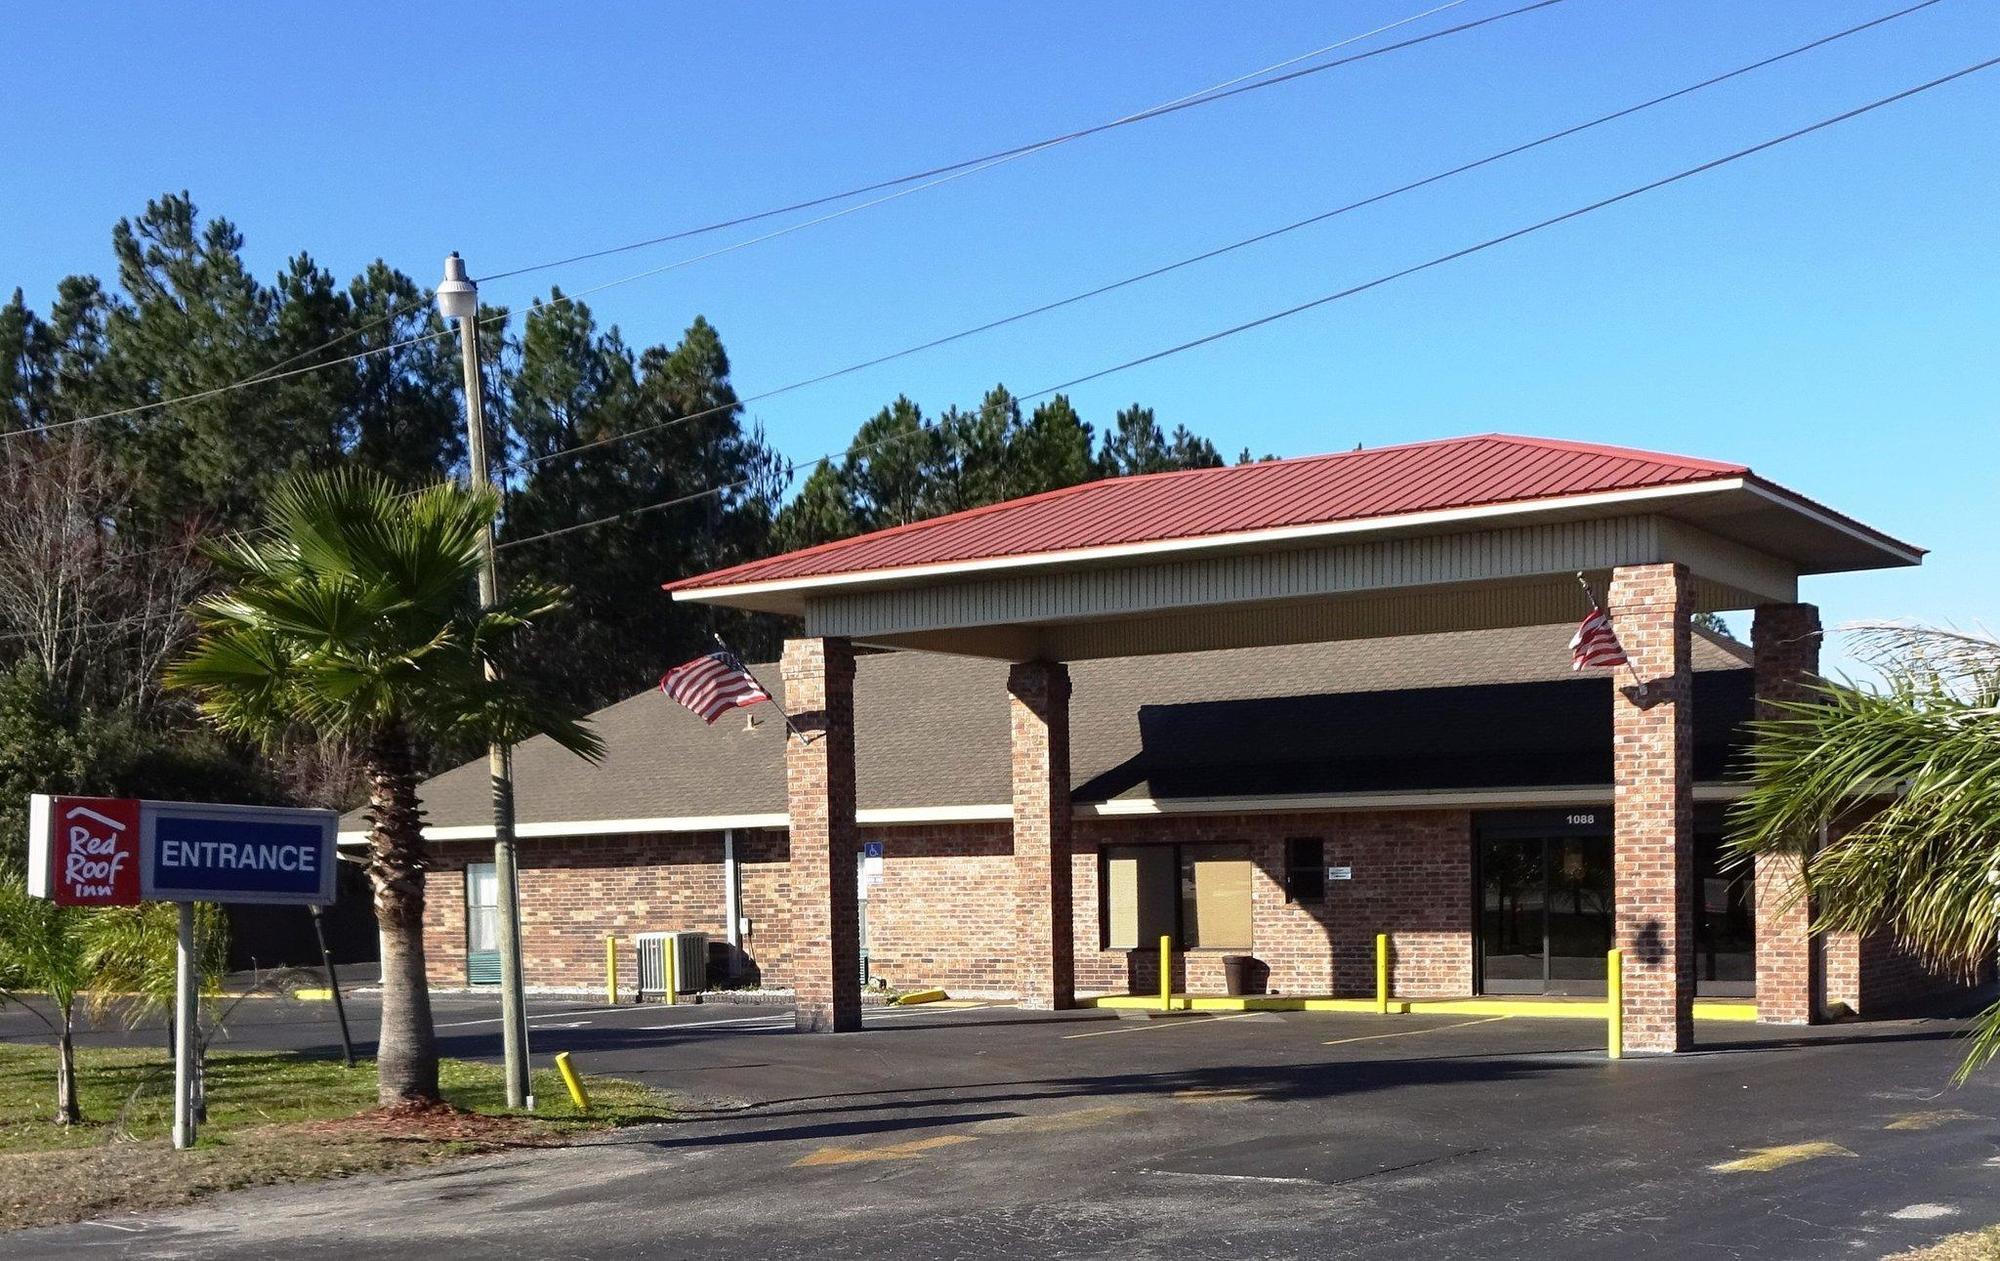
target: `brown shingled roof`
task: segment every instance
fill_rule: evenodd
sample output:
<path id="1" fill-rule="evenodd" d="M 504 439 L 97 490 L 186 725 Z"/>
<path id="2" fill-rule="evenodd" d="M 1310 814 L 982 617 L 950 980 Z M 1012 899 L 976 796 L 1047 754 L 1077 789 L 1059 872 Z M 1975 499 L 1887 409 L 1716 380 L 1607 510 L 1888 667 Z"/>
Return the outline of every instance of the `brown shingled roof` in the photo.
<path id="1" fill-rule="evenodd" d="M 1526 736 L 1549 723 L 1596 728 L 1573 713 L 1603 714 L 1603 739 L 1608 750 L 1609 710 L 1581 692 L 1610 686 L 1603 673 L 1578 678 L 1570 668 L 1567 624 L 1073 663 L 1072 771 L 1079 798 L 1173 794 L 1163 777 L 1185 781 L 1193 764 L 1216 762 L 1205 749 L 1160 747 L 1163 741 L 1220 739 L 1245 773 L 1228 782 L 1268 781 L 1274 766 L 1325 768 L 1326 759 L 1344 756 L 1319 734 L 1301 743 L 1301 722 L 1317 728 L 1376 722 L 1447 728 L 1455 706 L 1499 705 L 1522 716 L 1520 747 L 1545 744 Z M 514 754 L 518 820 L 524 825 L 784 813 L 784 726 L 769 705 L 723 717 L 713 728 L 652 690 L 599 711 L 592 719 L 609 752 L 602 764 L 587 764 L 542 738 L 526 742 Z M 1006 663 L 923 653 L 889 653 L 859 659 L 856 696 L 859 803 L 862 809 L 992 806 L 1010 801 Z M 430 779 L 420 791 L 431 827 L 481 826 L 491 822 L 486 764 L 483 758 Z M 1698 671 L 1744 671 L 1749 663 L 1743 646 L 1697 635 L 1694 656 Z M 1383 702 L 1407 707 L 1362 711 L 1330 699 L 1363 694 L 1393 694 Z M 1552 768 L 1560 783 L 1586 783 L 1609 778 L 1566 764 Z M 1461 723 L 1480 739 L 1510 744 L 1483 719 Z M 780 684 L 775 664 L 752 668 L 774 689 Z M 342 821 L 351 830 L 364 826 L 357 811 Z M 1503 693 L 1498 685 L 1546 685 Z M 1548 757 L 1582 757 L 1548 746 Z"/>

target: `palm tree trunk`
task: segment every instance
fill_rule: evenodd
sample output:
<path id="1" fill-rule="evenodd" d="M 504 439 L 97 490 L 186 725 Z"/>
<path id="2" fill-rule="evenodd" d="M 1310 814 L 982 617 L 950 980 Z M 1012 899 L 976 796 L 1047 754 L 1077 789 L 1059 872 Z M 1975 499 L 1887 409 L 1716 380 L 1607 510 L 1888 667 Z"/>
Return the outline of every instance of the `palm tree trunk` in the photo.
<path id="1" fill-rule="evenodd" d="M 379 1104 L 440 1101 L 438 1056 L 429 997 L 423 937 L 426 858 L 421 833 L 421 818 L 415 790 L 416 773 L 405 733 L 391 730 L 376 739 L 363 757 L 370 790 L 371 846 L 369 866 L 381 943 L 382 999 L 377 1058 Z"/>
<path id="2" fill-rule="evenodd" d="M 65 1126 L 80 1125 L 82 1118 L 76 1088 L 76 1076 L 73 1031 L 73 1001 L 61 1003 L 59 1014 L 56 1123 Z"/>

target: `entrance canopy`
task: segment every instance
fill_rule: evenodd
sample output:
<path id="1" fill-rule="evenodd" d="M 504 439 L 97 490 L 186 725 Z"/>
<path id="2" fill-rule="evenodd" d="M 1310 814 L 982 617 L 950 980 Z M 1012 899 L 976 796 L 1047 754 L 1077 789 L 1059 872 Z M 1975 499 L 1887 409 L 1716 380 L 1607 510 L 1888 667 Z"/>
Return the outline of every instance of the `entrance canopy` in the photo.
<path id="1" fill-rule="evenodd" d="M 1800 575 L 1917 565 L 1924 551 L 1815 503 L 1738 465 L 1608 446 L 1494 434 L 1270 462 L 1100 481 L 906 525 L 668 583 L 673 598 L 802 617 L 807 635 L 843 637 L 862 644 L 1022 660 L 1073 660 L 1574 621 L 1584 611 L 1573 575 L 1584 571 L 1600 593 L 1615 567 L 1680 562 L 1692 574 L 1695 608 L 1706 612 L 1794 602 Z"/>

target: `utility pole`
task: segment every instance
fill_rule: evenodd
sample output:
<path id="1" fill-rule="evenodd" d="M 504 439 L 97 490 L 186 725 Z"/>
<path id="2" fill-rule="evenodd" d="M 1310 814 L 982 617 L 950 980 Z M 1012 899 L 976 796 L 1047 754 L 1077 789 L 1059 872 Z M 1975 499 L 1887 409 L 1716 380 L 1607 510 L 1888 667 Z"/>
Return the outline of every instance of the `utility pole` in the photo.
<path id="1" fill-rule="evenodd" d="M 504 1062 L 508 1107 L 534 1109 L 529 1071 L 522 965 L 510 748 L 497 740 L 489 745 L 489 768 L 493 805 Z M 457 321 L 461 346 L 466 408 L 468 459 L 471 485 L 480 491 L 490 488 L 478 353 L 478 291 L 455 250 L 446 259 L 444 278 L 435 289 L 440 313 Z M 483 533 L 479 592 L 482 608 L 492 608 L 499 597 L 495 534 L 490 524 Z M 498 676 L 491 659 L 483 663 L 489 680 Z"/>

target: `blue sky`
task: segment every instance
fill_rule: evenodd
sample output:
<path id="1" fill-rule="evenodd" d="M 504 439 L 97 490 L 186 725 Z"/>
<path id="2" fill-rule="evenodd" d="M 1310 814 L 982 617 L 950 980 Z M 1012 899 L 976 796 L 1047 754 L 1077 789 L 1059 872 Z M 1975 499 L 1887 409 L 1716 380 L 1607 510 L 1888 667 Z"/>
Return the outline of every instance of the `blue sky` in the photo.
<path id="1" fill-rule="evenodd" d="M 0 169 L 0 281 L 44 306 L 63 273 L 109 270 L 109 225 L 169 188 L 238 223 L 260 276 L 302 247 L 344 277 L 379 255 L 428 283 L 455 247 L 481 276 L 1027 141 L 1150 106 L 1428 8 L 1421 0 L 1356 0 L 1338 4 L 707 5 L 29 6 L 11 15 L 0 57 L 12 117 Z M 1073 391 L 1087 420 L 1138 398 L 1225 448 L 1300 454 L 1490 430 L 1613 442 L 1733 460 L 1935 551 L 1922 570 L 1808 580 L 1830 621 L 1883 615 L 1991 624 L 2000 563 L 1990 511 L 2000 470 L 2000 68 L 1663 192 L 1271 327 Z M 1063 147 L 723 257 L 606 290 L 589 304 L 638 344 L 672 339 L 699 312 L 719 326 L 746 395 L 1017 310 L 1384 189 L 1902 7 L 1895 1 L 1744 4 L 1720 0 L 1571 0 L 1508 22 Z M 901 391 L 933 413 L 1001 382 L 1023 394 L 1476 242 L 2000 53 L 2000 9 L 1982 0 L 1945 0 L 1929 10 L 1648 114 L 1105 299 L 754 407 L 776 445 L 796 459 L 838 449 L 866 416 Z M 554 282 L 573 291 L 713 248 L 726 234 L 488 285 L 487 299 L 519 305 Z M 1506 0 L 1472 0 L 1408 32 L 1502 11 Z"/>

